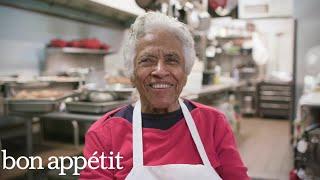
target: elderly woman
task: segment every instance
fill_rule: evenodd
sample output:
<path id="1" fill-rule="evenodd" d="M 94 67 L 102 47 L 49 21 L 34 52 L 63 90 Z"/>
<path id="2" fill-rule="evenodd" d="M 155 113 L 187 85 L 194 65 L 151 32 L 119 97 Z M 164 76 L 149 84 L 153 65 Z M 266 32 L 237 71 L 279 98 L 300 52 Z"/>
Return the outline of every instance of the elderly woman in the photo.
<path id="1" fill-rule="evenodd" d="M 131 29 L 124 51 L 125 63 L 132 82 L 140 94 L 140 99 L 134 104 L 119 108 L 108 113 L 91 126 L 86 135 L 85 147 L 83 151 L 85 158 L 89 159 L 94 153 L 107 155 L 119 153 L 122 157 L 120 161 L 121 167 L 117 168 L 113 167 L 108 169 L 86 167 L 81 173 L 80 179 L 104 179 L 167 180 L 222 179 L 239 180 L 248 179 L 246 168 L 243 164 L 236 148 L 234 136 L 224 115 L 215 109 L 189 100 L 179 98 L 181 91 L 185 85 L 195 59 L 194 41 L 186 26 L 172 18 L 159 13 L 149 12 L 137 18 Z M 105 167 L 114 166 L 115 159 L 104 162 Z"/>

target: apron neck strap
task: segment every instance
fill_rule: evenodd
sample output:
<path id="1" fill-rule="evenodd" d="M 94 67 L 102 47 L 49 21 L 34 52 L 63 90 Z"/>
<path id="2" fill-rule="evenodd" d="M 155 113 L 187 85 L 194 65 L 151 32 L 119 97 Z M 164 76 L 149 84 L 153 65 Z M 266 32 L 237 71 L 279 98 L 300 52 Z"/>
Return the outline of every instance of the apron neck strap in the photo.
<path id="1" fill-rule="evenodd" d="M 140 100 L 138 100 L 135 105 L 133 112 L 133 119 L 132 126 L 133 136 L 132 134 L 133 141 L 132 139 L 133 147 L 133 167 L 139 166 L 143 166 L 143 146 L 142 125 L 141 108 L 141 104 Z M 189 111 L 186 106 L 181 99 L 179 99 L 179 103 L 183 113 L 185 119 L 193 140 L 195 143 L 197 149 L 202 160 L 204 165 L 212 167 L 211 166 L 210 162 L 206 153 L 200 137 L 193 119 Z"/>
<path id="2" fill-rule="evenodd" d="M 182 99 L 179 99 L 179 103 L 183 113 L 185 119 L 190 132 L 193 140 L 195 143 L 197 149 L 202 160 L 204 165 L 206 166 L 210 166 L 211 168 L 211 165 L 206 152 L 205 151 L 203 144 L 200 137 L 196 126 L 194 120 L 191 115 L 191 114 L 188 109 L 186 105 L 183 103 Z"/>
<path id="3" fill-rule="evenodd" d="M 143 166 L 143 147 L 142 128 L 141 107 L 141 103 L 139 99 L 135 104 L 134 110 L 133 111 L 132 132 L 133 153 L 133 167 L 139 166 Z"/>

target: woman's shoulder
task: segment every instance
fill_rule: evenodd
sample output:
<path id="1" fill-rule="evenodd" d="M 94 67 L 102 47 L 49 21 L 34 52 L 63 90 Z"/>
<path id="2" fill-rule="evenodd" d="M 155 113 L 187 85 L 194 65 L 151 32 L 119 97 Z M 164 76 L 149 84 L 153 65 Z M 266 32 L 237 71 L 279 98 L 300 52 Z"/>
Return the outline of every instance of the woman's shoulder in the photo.
<path id="1" fill-rule="evenodd" d="M 195 120 L 198 125 L 202 125 L 203 126 L 221 128 L 223 129 L 228 128 L 229 124 L 227 119 L 224 113 L 214 107 L 206 105 L 196 102 L 191 101 L 191 102 L 196 108 L 190 113 L 193 115 L 198 118 L 195 119 Z"/>
<path id="2" fill-rule="evenodd" d="M 195 109 L 200 112 L 202 113 L 219 117 L 224 118 L 225 116 L 223 112 L 214 107 L 207 105 L 197 102 L 191 101 L 189 99 L 189 102 L 193 104 L 196 108 Z"/>
<path id="3" fill-rule="evenodd" d="M 119 107 L 113 110 L 108 112 L 105 114 L 90 126 L 89 130 L 86 132 L 94 132 L 102 130 L 104 131 L 106 128 L 110 128 L 113 124 L 117 124 L 120 122 L 118 121 L 123 121 L 123 118 L 119 116 L 115 116 L 115 114 L 116 114 L 123 111 L 128 108 L 129 105 L 124 105 L 126 106 Z"/>

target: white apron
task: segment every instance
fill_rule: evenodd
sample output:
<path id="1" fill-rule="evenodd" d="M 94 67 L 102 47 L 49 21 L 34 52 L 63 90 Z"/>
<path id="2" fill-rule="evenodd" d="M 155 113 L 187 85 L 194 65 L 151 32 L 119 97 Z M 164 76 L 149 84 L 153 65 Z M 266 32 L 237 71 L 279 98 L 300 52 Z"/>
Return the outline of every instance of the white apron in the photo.
<path id="1" fill-rule="evenodd" d="M 139 99 L 136 104 L 134 108 L 133 115 L 133 120 L 132 124 L 133 132 L 133 167 L 131 171 L 126 178 L 126 180 L 197 180 L 222 180 L 211 165 L 204 148 L 197 130 L 193 119 L 189 111 L 184 103 L 179 98 L 179 103 L 181 108 L 192 137 L 202 160 L 203 164 L 192 165 L 190 164 L 173 164 L 154 166 L 144 166 L 143 159 L 143 147 L 142 128 L 141 107 L 141 103 Z"/>

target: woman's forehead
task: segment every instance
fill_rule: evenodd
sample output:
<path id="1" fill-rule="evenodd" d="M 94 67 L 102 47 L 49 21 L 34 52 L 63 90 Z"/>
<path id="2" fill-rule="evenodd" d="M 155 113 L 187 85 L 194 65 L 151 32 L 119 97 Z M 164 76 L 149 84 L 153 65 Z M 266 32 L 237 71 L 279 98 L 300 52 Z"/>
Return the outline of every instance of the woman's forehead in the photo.
<path id="1" fill-rule="evenodd" d="M 150 32 L 146 34 L 138 40 L 136 48 L 137 53 L 139 53 L 146 50 L 146 49 L 154 51 L 160 50 L 165 51 L 170 51 L 177 52 L 182 51 L 183 47 L 181 42 L 172 32 L 163 30 L 161 31 L 156 31 Z"/>
<path id="2" fill-rule="evenodd" d="M 182 56 L 181 51 L 180 53 L 179 49 L 172 49 L 168 47 L 151 46 L 147 46 L 149 47 L 145 47 L 143 50 L 139 51 L 139 55 L 148 56 L 150 55 L 151 56 L 165 55 L 169 55 Z"/>

